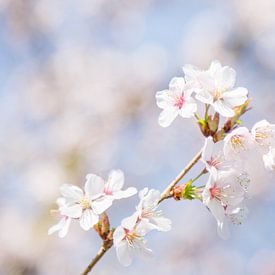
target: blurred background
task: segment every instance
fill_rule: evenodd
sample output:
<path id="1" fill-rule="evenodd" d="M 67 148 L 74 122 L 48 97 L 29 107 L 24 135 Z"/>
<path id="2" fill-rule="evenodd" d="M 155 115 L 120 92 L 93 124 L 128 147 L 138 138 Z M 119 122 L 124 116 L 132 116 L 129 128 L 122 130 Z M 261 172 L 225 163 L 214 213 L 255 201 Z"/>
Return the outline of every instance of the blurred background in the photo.
<path id="1" fill-rule="evenodd" d="M 75 223 L 71 226 L 68 236 L 64 239 L 47 235 L 47 229 L 58 221 L 49 209 L 56 208 L 55 201 L 59 194 L 59 186 L 65 182 L 82 186 L 87 173 L 96 173 L 106 178 L 113 167 L 125 170 L 126 186 L 135 186 L 139 189 L 148 186 L 162 190 L 202 146 L 203 138 L 193 120 L 178 119 L 167 129 L 160 128 L 157 121 L 160 112 L 155 103 L 155 92 L 167 88 L 170 79 L 175 76 L 182 76 L 182 66 L 188 62 L 206 69 L 213 59 L 219 59 L 223 64 L 232 66 L 237 72 L 237 84 L 248 88 L 253 99 L 253 110 L 246 114 L 243 120 L 248 127 L 263 118 L 275 122 L 275 96 L 275 0 L 199 0 L 191 1 L 169 0 L 92 0 L 74 1 L 34 0 L 0 0 L 0 94 L 0 130 L 0 275 L 7 275 L 72 275 L 81 273 L 100 246 L 100 240 L 93 231 L 85 232 Z M 162 208 L 167 216 L 173 220 L 173 230 L 168 233 L 153 233 L 148 236 L 149 245 L 154 251 L 155 257 L 147 261 L 135 260 L 132 266 L 125 268 L 118 263 L 114 249 L 108 252 L 94 270 L 94 274 L 146 274 L 225 275 L 240 274 L 275 275 L 275 222 L 274 215 L 275 197 L 272 183 L 249 202 L 250 213 L 243 226 L 232 226 L 232 237 L 225 242 L 217 236 L 215 220 L 200 202 L 163 202 Z M 109 212 L 113 226 L 117 226 L 123 217 L 130 215 L 138 201 L 136 197 L 115 203 Z M 259 185 L 265 184 L 265 178 L 260 178 Z M 198 166 L 190 177 L 200 170 Z"/>

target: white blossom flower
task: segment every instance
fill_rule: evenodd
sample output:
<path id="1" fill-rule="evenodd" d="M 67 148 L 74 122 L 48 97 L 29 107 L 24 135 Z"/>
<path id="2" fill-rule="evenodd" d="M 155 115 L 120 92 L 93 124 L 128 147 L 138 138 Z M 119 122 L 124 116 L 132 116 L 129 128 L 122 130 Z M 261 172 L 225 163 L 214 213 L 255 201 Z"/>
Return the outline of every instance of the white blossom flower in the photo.
<path id="1" fill-rule="evenodd" d="M 145 188 L 139 192 L 139 195 L 140 201 L 137 207 L 137 210 L 135 214 L 138 222 L 142 223 L 142 228 L 146 233 L 151 230 L 155 229 L 159 231 L 169 231 L 171 228 L 171 221 L 168 219 L 164 217 L 161 210 L 157 210 L 158 206 L 158 203 L 161 197 L 161 195 L 159 191 L 154 189 L 148 190 L 148 188 Z"/>
<path id="2" fill-rule="evenodd" d="M 202 157 L 201 159 L 203 163 L 205 163 L 207 171 L 208 171 L 216 177 L 217 177 L 218 171 L 231 169 L 235 163 L 231 161 L 226 160 L 223 150 L 224 145 L 223 142 L 220 142 L 214 143 L 212 137 L 207 137 L 209 138 L 206 138 L 204 146 L 202 152 Z"/>
<path id="3" fill-rule="evenodd" d="M 62 194 L 66 201 L 66 207 L 61 208 L 61 214 L 75 219 L 79 219 L 80 225 L 84 230 L 88 230 L 98 223 L 99 219 L 99 214 L 103 213 L 106 209 L 110 207 L 113 201 L 106 199 L 102 200 L 102 193 L 98 192 L 98 188 L 102 183 L 102 179 L 95 175 L 89 175 L 85 184 L 84 193 L 79 187 L 72 185 L 65 184 L 60 187 L 61 194 Z"/>
<path id="4" fill-rule="evenodd" d="M 136 215 L 131 216 L 131 217 L 123 219 L 120 226 L 118 226 L 114 232 L 113 238 L 116 251 L 117 257 L 120 263 L 125 266 L 129 266 L 132 262 L 134 256 L 136 255 L 145 257 L 152 255 L 152 250 L 146 246 L 146 241 L 143 236 L 147 233 L 143 229 L 141 224 L 137 223 L 136 219 Z"/>
<path id="5" fill-rule="evenodd" d="M 267 121 L 265 120 L 261 120 L 254 125 L 251 131 L 252 136 L 255 141 L 262 147 L 267 150 L 268 150 L 270 146 L 275 146 L 275 124 L 271 124 Z"/>
<path id="6" fill-rule="evenodd" d="M 236 80 L 236 74 L 235 70 L 227 66 L 222 66 L 219 61 L 213 61 L 207 71 L 201 71 L 191 67 L 189 65 L 184 67 L 183 68 L 186 78 L 193 86 L 193 91 L 196 92 L 196 99 L 204 103 L 212 105 L 216 112 L 220 114 L 225 117 L 232 117 L 236 114 L 233 109 L 234 107 L 242 105 L 247 99 L 248 92 L 246 88 L 240 87 L 234 88 Z"/>
<path id="7" fill-rule="evenodd" d="M 184 78 L 176 77 L 170 81 L 169 86 L 169 90 L 160 91 L 156 93 L 156 98 L 157 104 L 159 108 L 163 109 L 159 117 L 159 124 L 163 127 L 168 127 L 178 115 L 182 116 L 184 118 L 188 118 L 192 117 L 197 110 L 197 105 L 195 101 L 192 97 L 192 92 L 189 87 L 185 82 Z"/>
<path id="8" fill-rule="evenodd" d="M 223 238 L 227 238 L 229 233 L 227 227 L 226 220 L 228 215 L 233 213 L 232 210 L 228 213 L 229 209 L 233 209 L 238 208 L 243 201 L 245 197 L 245 192 L 244 190 L 238 181 L 236 175 L 236 171 L 232 170 L 233 171 L 219 172 L 217 179 L 211 174 L 202 194 L 203 202 L 209 209 L 217 221 L 218 229 L 218 234 Z"/>
<path id="9" fill-rule="evenodd" d="M 125 190 L 120 190 L 123 188 L 124 182 L 124 175 L 122 171 L 120 170 L 112 170 L 109 175 L 108 181 L 104 184 L 103 193 L 106 195 L 104 196 L 109 196 L 114 199 L 118 199 L 127 198 L 136 194 L 137 193 L 137 189 L 133 187 L 130 187 Z"/>
<path id="10" fill-rule="evenodd" d="M 271 148 L 270 148 L 269 152 L 267 154 L 263 155 L 263 159 L 264 163 L 266 169 L 270 171 L 274 171 L 275 169 L 275 147 Z"/>
<path id="11" fill-rule="evenodd" d="M 56 232 L 58 232 L 58 236 L 61 238 L 63 238 L 67 235 L 70 224 L 72 219 L 70 217 L 66 216 L 63 215 L 58 223 L 49 228 L 48 233 L 48 235 L 50 235 Z M 57 201 L 57 203 L 59 207 L 59 211 L 64 207 L 66 207 L 65 200 L 64 198 L 58 198 Z"/>
<path id="12" fill-rule="evenodd" d="M 253 150 L 251 150 L 255 144 L 249 131 L 246 127 L 239 127 L 227 135 L 224 140 L 224 154 L 227 159 L 235 159 L 240 157 L 244 157 L 248 158 L 249 154 L 253 153 Z"/>

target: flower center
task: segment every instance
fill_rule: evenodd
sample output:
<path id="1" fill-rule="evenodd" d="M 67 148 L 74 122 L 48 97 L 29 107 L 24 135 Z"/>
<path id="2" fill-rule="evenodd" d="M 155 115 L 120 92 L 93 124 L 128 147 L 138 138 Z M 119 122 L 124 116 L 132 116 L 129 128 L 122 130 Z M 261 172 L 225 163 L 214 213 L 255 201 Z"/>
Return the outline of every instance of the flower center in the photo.
<path id="1" fill-rule="evenodd" d="M 215 199 L 213 198 L 220 200 L 221 198 L 221 189 L 216 186 L 214 186 L 209 189 L 209 190 L 211 198 L 211 199 Z"/>
<path id="2" fill-rule="evenodd" d="M 113 194 L 112 190 L 111 190 L 106 187 L 104 189 L 104 193 L 107 195 L 112 195 Z"/>
<path id="3" fill-rule="evenodd" d="M 124 229 L 125 233 L 125 237 L 124 238 L 127 242 L 129 246 L 134 246 L 134 243 L 135 239 L 142 238 L 141 236 L 137 234 L 134 230 L 131 230 L 131 231 L 125 228 Z"/>
<path id="4" fill-rule="evenodd" d="M 271 131 L 270 127 L 262 127 L 261 129 L 257 129 L 255 136 L 256 141 L 259 143 L 261 143 L 268 139 L 272 138 L 273 137 L 272 133 L 272 129 Z"/>
<path id="5" fill-rule="evenodd" d="M 90 205 L 88 199 L 84 198 L 80 201 L 81 206 L 83 210 L 90 208 Z"/>
<path id="6" fill-rule="evenodd" d="M 214 102 L 222 98 L 222 92 L 218 90 L 217 90 L 213 92 L 213 98 Z"/>
<path id="7" fill-rule="evenodd" d="M 174 106 L 178 107 L 180 110 L 182 108 L 185 102 L 185 99 L 183 95 L 179 95 L 181 96 L 177 96 L 175 100 Z"/>
<path id="8" fill-rule="evenodd" d="M 245 149 L 244 142 L 243 144 L 242 138 L 244 138 L 240 135 L 233 135 L 235 136 L 231 137 L 231 144 L 234 150 L 239 149 Z"/>

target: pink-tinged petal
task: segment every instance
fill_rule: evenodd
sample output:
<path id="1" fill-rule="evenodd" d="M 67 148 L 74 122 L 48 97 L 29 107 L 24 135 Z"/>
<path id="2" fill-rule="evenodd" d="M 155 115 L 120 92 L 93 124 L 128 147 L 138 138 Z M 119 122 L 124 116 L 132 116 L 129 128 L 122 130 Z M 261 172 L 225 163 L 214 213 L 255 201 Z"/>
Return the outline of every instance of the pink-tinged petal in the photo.
<path id="1" fill-rule="evenodd" d="M 215 76 L 217 72 L 218 72 L 222 69 L 222 65 L 221 64 L 218 60 L 213 60 L 215 61 L 212 61 L 208 70 L 208 73 L 209 71 L 210 75 Z"/>
<path id="2" fill-rule="evenodd" d="M 87 231 L 93 227 L 94 225 L 98 223 L 99 219 L 98 215 L 96 215 L 91 209 L 88 209 L 84 210 L 82 215 L 80 219 L 80 226 L 86 231 Z"/>
<path id="3" fill-rule="evenodd" d="M 69 229 L 70 223 L 71 225 L 71 218 L 66 217 L 65 219 L 64 217 L 65 221 L 65 222 L 63 226 L 60 230 L 58 234 L 58 235 L 60 238 L 64 238 L 67 234 Z"/>
<path id="4" fill-rule="evenodd" d="M 223 99 L 226 103 L 232 107 L 240 106 L 246 102 L 248 97 L 247 98 L 248 92 L 246 88 L 239 87 L 235 89 L 227 92 L 223 93 Z"/>
<path id="5" fill-rule="evenodd" d="M 142 207 L 145 209 L 149 208 L 153 208 L 157 207 L 159 199 L 160 199 L 161 195 L 159 190 L 151 189 L 150 189 L 146 196 L 145 196 L 141 202 L 142 203 Z"/>
<path id="6" fill-rule="evenodd" d="M 155 98 L 156 96 L 156 102 L 158 107 L 162 109 L 165 109 L 171 107 L 173 105 L 173 101 L 169 90 L 162 90 L 164 91 L 159 91 L 157 92 Z"/>
<path id="7" fill-rule="evenodd" d="M 105 190 L 106 188 L 108 192 L 109 191 L 114 192 L 119 191 L 121 190 L 124 184 L 124 173 L 120 170 L 112 170 L 109 175 L 108 181 L 107 182 L 105 186 Z"/>
<path id="8" fill-rule="evenodd" d="M 163 217 L 159 216 L 161 217 L 155 217 L 151 218 L 151 222 L 155 225 L 157 230 L 160 231 L 166 232 L 171 230 L 171 220 L 167 218 Z"/>
<path id="9" fill-rule="evenodd" d="M 185 88 L 185 82 L 184 78 L 180 77 L 175 77 L 170 81 L 169 86 L 169 90 L 172 91 L 172 92 L 177 94 L 181 94 Z"/>
<path id="10" fill-rule="evenodd" d="M 225 117 L 233 117 L 235 114 L 234 110 L 227 105 L 223 101 L 219 100 L 215 102 L 214 101 L 213 106 L 214 108 L 216 112 L 217 112 L 221 115 Z"/>
<path id="11" fill-rule="evenodd" d="M 98 197 L 98 196 L 103 194 L 104 186 L 105 183 L 103 179 L 100 177 L 94 174 L 89 174 L 86 176 L 85 191 L 86 195 L 93 198 Z"/>
<path id="12" fill-rule="evenodd" d="M 187 64 L 185 65 L 184 65 L 182 69 L 183 69 L 184 75 L 186 80 L 189 81 L 195 81 L 198 74 L 199 72 L 200 74 L 200 70 L 196 67 L 192 65 L 188 64 Z"/>
<path id="13" fill-rule="evenodd" d="M 123 227 L 129 230 L 132 230 L 135 226 L 137 222 L 139 215 L 139 214 L 140 213 L 136 212 L 131 216 L 123 219 L 121 223 L 122 227 Z"/>
<path id="14" fill-rule="evenodd" d="M 228 90 L 234 87 L 236 80 L 236 74 L 235 70 L 227 66 L 224 67 L 216 73 L 216 77 L 215 78 L 217 87 L 218 87 L 223 90 Z"/>
<path id="15" fill-rule="evenodd" d="M 202 155 L 202 160 L 205 162 L 209 161 L 212 157 L 213 152 L 214 144 L 212 137 L 209 137 L 205 139 L 204 148 L 203 146 Z"/>
<path id="16" fill-rule="evenodd" d="M 129 247 L 127 241 L 122 241 L 118 243 L 117 243 L 116 247 L 116 251 L 117 257 L 119 261 L 122 265 L 126 267 L 130 265 L 131 265 L 133 258 L 133 252 L 131 247 Z"/>
<path id="17" fill-rule="evenodd" d="M 184 118 L 189 118 L 194 116 L 194 114 L 197 110 L 197 105 L 193 99 L 189 99 L 189 102 L 186 102 L 180 110 L 178 114 Z"/>
<path id="18" fill-rule="evenodd" d="M 218 234 L 221 238 L 225 240 L 229 238 L 230 234 L 229 228 L 228 227 L 228 223 L 225 221 L 219 222 L 221 221 L 217 221 L 217 230 Z"/>
<path id="19" fill-rule="evenodd" d="M 153 230 L 156 230 L 157 228 L 155 224 L 151 223 L 149 219 L 145 218 L 142 218 L 137 225 L 136 230 L 136 231 L 140 236 L 144 236 L 149 232 Z"/>
<path id="20" fill-rule="evenodd" d="M 159 117 L 159 122 L 160 126 L 164 127 L 168 127 L 174 120 L 177 117 L 178 113 L 178 108 L 174 107 L 170 107 L 165 109 L 161 112 L 161 113 Z"/>
<path id="21" fill-rule="evenodd" d="M 125 190 L 121 191 L 117 191 L 113 193 L 114 200 L 115 199 L 121 199 L 130 197 L 136 194 L 137 193 L 137 189 L 133 187 L 130 187 Z"/>
<path id="22" fill-rule="evenodd" d="M 206 93 L 212 91 L 216 89 L 215 80 L 211 76 L 210 74 L 206 72 L 201 72 L 203 73 L 198 74 L 197 80 L 202 91 L 205 91 L 205 95 L 207 95 L 210 93 Z"/>
<path id="23" fill-rule="evenodd" d="M 215 219 L 221 223 L 223 222 L 225 218 L 225 214 L 223 206 L 219 202 L 214 199 L 213 199 L 209 201 L 208 205 L 207 205 L 211 212 L 215 218 Z"/>
<path id="24" fill-rule="evenodd" d="M 62 186 L 61 184 L 60 191 L 61 193 L 64 197 L 76 202 L 80 201 L 82 199 L 83 195 L 83 191 L 78 187 L 73 185 L 63 184 Z"/>
<path id="25" fill-rule="evenodd" d="M 202 90 L 198 92 L 195 97 L 196 97 L 196 99 L 203 103 L 208 104 L 212 104 L 213 100 L 213 96 L 209 92 L 205 90 Z"/>
<path id="26" fill-rule="evenodd" d="M 149 190 L 148 187 L 143 188 L 145 189 L 140 190 L 138 195 L 140 200 L 142 200 L 146 194 L 147 194 Z"/>
<path id="27" fill-rule="evenodd" d="M 115 230 L 113 235 L 114 243 L 115 246 L 125 238 L 125 231 L 123 227 L 122 226 L 118 226 Z"/>
<path id="28" fill-rule="evenodd" d="M 78 204 L 71 206 L 67 207 L 63 207 L 60 209 L 61 215 L 67 216 L 73 218 L 79 218 L 82 214 L 82 208 L 80 204 Z"/>
<path id="29" fill-rule="evenodd" d="M 92 204 L 92 208 L 96 214 L 101 214 L 109 208 L 112 204 L 113 200 L 113 196 L 104 196 L 97 199 L 90 204 Z"/>

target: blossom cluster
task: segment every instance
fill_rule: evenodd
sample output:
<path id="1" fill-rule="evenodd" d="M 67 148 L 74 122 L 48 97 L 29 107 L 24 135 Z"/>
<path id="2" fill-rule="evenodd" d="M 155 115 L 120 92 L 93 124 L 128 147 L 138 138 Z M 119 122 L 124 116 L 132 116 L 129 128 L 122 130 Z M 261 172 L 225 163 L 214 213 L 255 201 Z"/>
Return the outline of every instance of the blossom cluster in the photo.
<path id="1" fill-rule="evenodd" d="M 169 126 L 178 115 L 184 118 L 188 118 L 192 117 L 196 114 L 198 102 L 211 105 L 217 113 L 224 117 L 233 117 L 235 114 L 234 107 L 242 105 L 247 99 L 248 91 L 246 88 L 240 87 L 234 88 L 236 80 L 236 71 L 227 66 L 223 66 L 217 61 L 213 61 L 208 70 L 202 70 L 190 65 L 186 65 L 183 67 L 184 77 L 176 77 L 171 80 L 169 84 L 169 89 L 157 92 L 156 97 L 158 107 L 163 109 L 159 117 L 159 124 L 164 127 Z"/>
<path id="2" fill-rule="evenodd" d="M 84 230 L 95 229 L 108 247 L 114 244 L 119 262 L 124 266 L 128 266 L 132 263 L 134 255 L 148 256 L 152 254 L 152 250 L 147 247 L 146 235 L 153 230 L 165 232 L 171 230 L 171 221 L 163 216 L 162 211 L 158 209 L 159 203 L 164 199 L 173 197 L 177 200 L 188 200 L 199 199 L 213 215 L 217 222 L 218 234 L 224 239 L 229 236 L 228 222 L 239 225 L 248 214 L 247 200 L 254 194 L 254 190 L 259 181 L 259 175 L 275 170 L 275 125 L 263 120 L 256 123 L 251 130 L 245 127 L 240 127 L 240 116 L 247 111 L 248 100 L 248 89 L 241 87 L 235 87 L 236 73 L 233 69 L 227 66 L 223 66 L 217 61 L 213 61 L 208 70 L 202 70 L 190 65 L 183 66 L 184 77 L 174 77 L 170 82 L 168 90 L 156 92 L 156 101 L 159 108 L 163 109 L 159 117 L 159 124 L 164 127 L 169 126 L 178 115 L 185 118 L 195 117 L 205 138 L 205 142 L 201 152 L 195 160 L 184 172 L 183 177 L 200 158 L 204 166 L 202 172 L 194 179 L 188 181 L 184 184 L 176 186 L 182 178 L 178 176 L 166 190 L 162 193 L 154 189 L 145 188 L 139 192 L 139 202 L 134 213 L 130 216 L 123 219 L 120 225 L 110 230 L 108 216 L 105 212 L 112 204 L 114 200 L 131 197 L 137 193 L 137 189 L 133 187 L 123 190 L 124 180 L 124 175 L 121 170 L 112 170 L 106 183 L 99 175 L 87 174 L 84 191 L 75 185 L 62 185 L 60 189 L 62 196 L 57 201 L 58 209 L 61 219 L 58 223 L 50 228 L 48 234 L 58 232 L 59 237 L 63 237 L 67 234 L 69 226 L 72 220 L 76 220 Z M 209 175 L 206 184 L 198 187 L 192 184 L 205 174 Z M 203 119 L 197 114 L 199 102 L 205 109 Z M 220 119 L 224 117 L 224 125 L 219 127 Z M 106 217 L 108 222 L 105 221 L 105 229 L 101 231 Z"/>
<path id="3" fill-rule="evenodd" d="M 127 198 L 137 193 L 136 188 L 132 187 L 125 190 L 121 190 L 124 184 L 124 173 L 120 170 L 114 170 L 110 172 L 108 180 L 106 182 L 100 177 L 94 174 L 87 174 L 84 191 L 77 186 L 65 184 L 60 187 L 61 197 L 56 200 L 59 207 L 58 211 L 61 217 L 60 221 L 49 229 L 48 234 L 58 232 L 59 237 L 65 237 L 68 232 L 69 226 L 72 220 L 77 220 L 82 228 L 87 231 L 99 222 L 99 215 L 108 209 L 112 205 L 113 201 L 118 199 Z"/>
<path id="4" fill-rule="evenodd" d="M 161 196 L 160 192 L 154 189 L 148 190 L 148 188 L 145 188 L 139 192 L 140 201 L 133 215 L 122 220 L 121 225 L 117 227 L 114 233 L 114 245 L 116 249 L 118 259 L 122 265 L 126 266 L 130 265 L 135 254 L 149 256 L 153 251 L 146 246 L 146 241 L 144 237 L 147 233 L 153 230 L 164 231 L 169 231 L 171 228 L 171 221 L 163 216 L 161 210 L 157 210 L 159 201 Z"/>
<path id="5" fill-rule="evenodd" d="M 227 238 L 229 234 L 227 220 L 229 220 L 235 224 L 241 224 L 248 211 L 245 205 L 245 201 L 252 195 L 254 187 L 257 183 L 257 175 L 265 168 L 268 170 L 275 170 L 274 162 L 275 140 L 275 126 L 264 120 L 262 120 L 254 125 L 251 131 L 244 127 L 239 127 L 226 136 L 224 140 L 214 144 L 212 137 L 207 137 L 202 153 L 202 159 L 207 170 L 210 174 L 208 181 L 203 191 L 202 196 L 203 202 L 210 210 L 216 219 L 218 226 L 218 232 L 221 237 Z"/>

